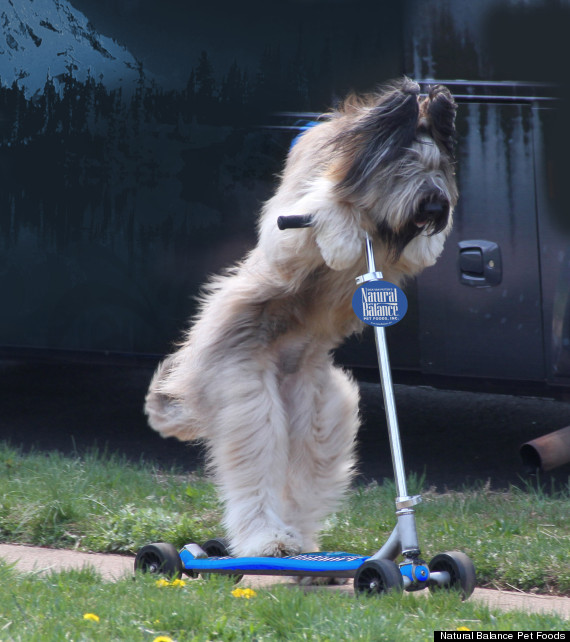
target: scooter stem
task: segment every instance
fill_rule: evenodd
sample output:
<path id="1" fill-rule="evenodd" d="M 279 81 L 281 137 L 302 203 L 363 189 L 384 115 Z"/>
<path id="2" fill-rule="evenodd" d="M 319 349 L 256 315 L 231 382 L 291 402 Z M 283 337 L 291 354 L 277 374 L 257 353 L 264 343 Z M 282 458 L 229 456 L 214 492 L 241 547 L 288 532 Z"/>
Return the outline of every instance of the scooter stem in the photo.
<path id="1" fill-rule="evenodd" d="M 413 506 L 421 501 L 421 496 L 408 496 L 398 421 L 387 344 L 384 327 L 374 326 L 375 339 L 388 431 L 394 475 L 397 493 L 396 502 L 396 514 L 398 518 L 398 524 L 393 535 L 390 539 L 393 543 L 396 536 L 399 541 L 402 554 L 419 555 L 419 548 L 414 516 Z M 366 234 L 365 244 L 368 273 L 359 279 L 360 282 L 378 280 L 383 278 L 382 273 L 376 271 L 372 241 L 370 236 Z"/>
<path id="2" fill-rule="evenodd" d="M 375 339 L 385 408 L 396 487 L 398 497 L 396 501 L 408 498 L 402 450 L 391 373 L 386 337 L 384 327 L 374 326 Z M 366 233 L 366 256 L 368 270 L 370 274 L 377 272 L 378 278 L 382 278 L 382 274 L 376 271 L 372 241 L 370 236 Z"/>

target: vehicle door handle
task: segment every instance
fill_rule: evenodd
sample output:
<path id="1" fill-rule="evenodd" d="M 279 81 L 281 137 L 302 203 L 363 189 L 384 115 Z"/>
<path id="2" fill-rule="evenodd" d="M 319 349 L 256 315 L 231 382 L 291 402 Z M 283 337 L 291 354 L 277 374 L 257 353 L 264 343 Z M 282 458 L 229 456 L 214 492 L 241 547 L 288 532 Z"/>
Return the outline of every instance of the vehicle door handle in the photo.
<path id="1" fill-rule="evenodd" d="M 458 242 L 459 251 L 458 262 L 460 282 L 465 285 L 473 287 L 489 287 L 498 285 L 502 279 L 502 264 L 500 248 L 496 243 L 484 240 L 467 240 Z"/>

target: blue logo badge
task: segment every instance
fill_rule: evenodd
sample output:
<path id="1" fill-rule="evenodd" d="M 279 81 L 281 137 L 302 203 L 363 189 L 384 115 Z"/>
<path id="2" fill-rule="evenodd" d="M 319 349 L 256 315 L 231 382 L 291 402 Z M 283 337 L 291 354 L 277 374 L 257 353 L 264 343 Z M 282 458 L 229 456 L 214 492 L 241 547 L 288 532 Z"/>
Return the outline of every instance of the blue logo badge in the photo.
<path id="1" fill-rule="evenodd" d="M 407 297 L 399 287 L 389 282 L 381 280 L 382 281 L 370 281 L 359 286 L 352 297 L 352 307 L 358 318 L 368 325 L 380 327 L 385 327 L 393 325 L 403 319 L 408 309 Z"/>

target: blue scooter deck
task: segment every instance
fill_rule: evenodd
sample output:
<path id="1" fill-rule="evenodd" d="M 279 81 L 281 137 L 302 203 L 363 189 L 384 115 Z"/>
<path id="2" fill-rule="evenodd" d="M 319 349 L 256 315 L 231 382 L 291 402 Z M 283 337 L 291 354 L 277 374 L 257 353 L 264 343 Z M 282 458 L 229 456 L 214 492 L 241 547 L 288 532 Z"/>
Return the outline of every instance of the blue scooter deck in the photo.
<path id="1" fill-rule="evenodd" d="M 238 558 L 220 557 L 196 558 L 184 547 L 180 553 L 181 560 L 186 571 L 197 573 L 241 574 L 250 575 L 320 576 L 327 577 L 354 577 L 357 570 L 369 557 L 341 552 L 319 552 L 279 558 L 265 557 L 244 557 Z"/>

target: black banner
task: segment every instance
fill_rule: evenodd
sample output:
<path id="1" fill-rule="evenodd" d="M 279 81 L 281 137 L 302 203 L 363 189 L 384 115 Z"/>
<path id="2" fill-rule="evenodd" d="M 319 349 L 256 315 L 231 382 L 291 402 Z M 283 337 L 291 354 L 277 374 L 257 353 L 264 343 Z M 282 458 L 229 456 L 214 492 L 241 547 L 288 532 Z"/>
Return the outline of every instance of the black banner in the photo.
<path id="1" fill-rule="evenodd" d="M 506 641 L 566 641 L 570 642 L 570 631 L 434 631 L 434 642 L 449 640 L 483 640 Z"/>

